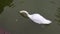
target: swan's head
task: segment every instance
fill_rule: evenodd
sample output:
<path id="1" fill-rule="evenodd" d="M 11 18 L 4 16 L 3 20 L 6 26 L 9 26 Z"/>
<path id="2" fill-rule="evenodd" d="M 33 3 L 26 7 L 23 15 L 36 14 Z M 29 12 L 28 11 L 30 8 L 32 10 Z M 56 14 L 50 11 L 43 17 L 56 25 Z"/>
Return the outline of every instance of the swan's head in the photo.
<path id="1" fill-rule="evenodd" d="M 23 10 L 19 12 L 22 14 L 24 14 L 28 16 L 29 14 L 27 11 Z"/>
<path id="2" fill-rule="evenodd" d="M 23 10 L 21 10 L 20 13 L 23 17 L 27 17 L 29 15 L 27 11 Z"/>

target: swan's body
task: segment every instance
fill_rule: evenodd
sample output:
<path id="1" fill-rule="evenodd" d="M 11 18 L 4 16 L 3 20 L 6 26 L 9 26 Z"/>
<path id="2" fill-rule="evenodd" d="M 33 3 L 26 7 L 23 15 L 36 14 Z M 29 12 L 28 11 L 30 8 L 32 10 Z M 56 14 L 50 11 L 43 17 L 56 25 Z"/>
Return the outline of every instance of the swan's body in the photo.
<path id="1" fill-rule="evenodd" d="M 22 13 L 26 13 L 29 18 L 34 22 L 40 24 L 50 24 L 51 22 L 51 21 L 46 19 L 42 16 L 39 14 L 34 14 L 30 15 L 27 11 L 23 10 L 19 12 Z"/>

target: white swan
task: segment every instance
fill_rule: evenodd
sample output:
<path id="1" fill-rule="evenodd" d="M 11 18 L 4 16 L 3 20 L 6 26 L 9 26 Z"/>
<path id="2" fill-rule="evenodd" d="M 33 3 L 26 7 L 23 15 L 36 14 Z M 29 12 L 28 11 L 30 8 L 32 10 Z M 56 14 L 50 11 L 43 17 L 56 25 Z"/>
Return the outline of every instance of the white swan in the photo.
<path id="1" fill-rule="evenodd" d="M 42 16 L 39 14 L 34 14 L 30 15 L 27 11 L 23 10 L 19 12 L 22 13 L 26 13 L 27 16 L 34 22 L 40 24 L 49 24 L 53 22 L 51 21 L 46 19 Z"/>

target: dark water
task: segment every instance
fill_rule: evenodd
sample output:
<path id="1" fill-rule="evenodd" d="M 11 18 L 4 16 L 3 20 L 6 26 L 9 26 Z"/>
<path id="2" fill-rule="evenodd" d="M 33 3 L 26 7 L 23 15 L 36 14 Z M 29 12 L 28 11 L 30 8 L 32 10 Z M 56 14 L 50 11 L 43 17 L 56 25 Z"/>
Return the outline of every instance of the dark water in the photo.
<path id="1" fill-rule="evenodd" d="M 0 27 L 2 27 L 11 32 L 11 34 L 60 34 L 60 0 L 0 0 Z M 53 22 L 49 25 L 40 25 L 32 22 L 32 21 L 21 16 L 19 13 L 20 10 L 24 10 L 23 9 L 28 11 L 30 14 L 37 13 L 41 14 L 42 15 L 46 18 L 51 20 Z"/>

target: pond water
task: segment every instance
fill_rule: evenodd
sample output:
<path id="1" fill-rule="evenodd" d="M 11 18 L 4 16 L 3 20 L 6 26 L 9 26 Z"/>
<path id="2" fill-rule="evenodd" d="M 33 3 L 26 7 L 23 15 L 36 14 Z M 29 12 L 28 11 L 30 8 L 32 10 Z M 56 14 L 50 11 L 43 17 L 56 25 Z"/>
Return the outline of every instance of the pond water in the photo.
<path id="1" fill-rule="evenodd" d="M 0 27 L 2 27 L 11 32 L 11 34 L 60 34 L 60 0 L 0 0 Z M 33 22 L 29 19 L 25 18 L 19 14 L 19 11 L 22 10 L 23 10 L 23 9 L 28 11 L 30 14 L 37 13 L 41 14 L 42 15 L 46 18 L 52 21 L 53 22 L 49 25 L 43 25 L 37 24 Z"/>

